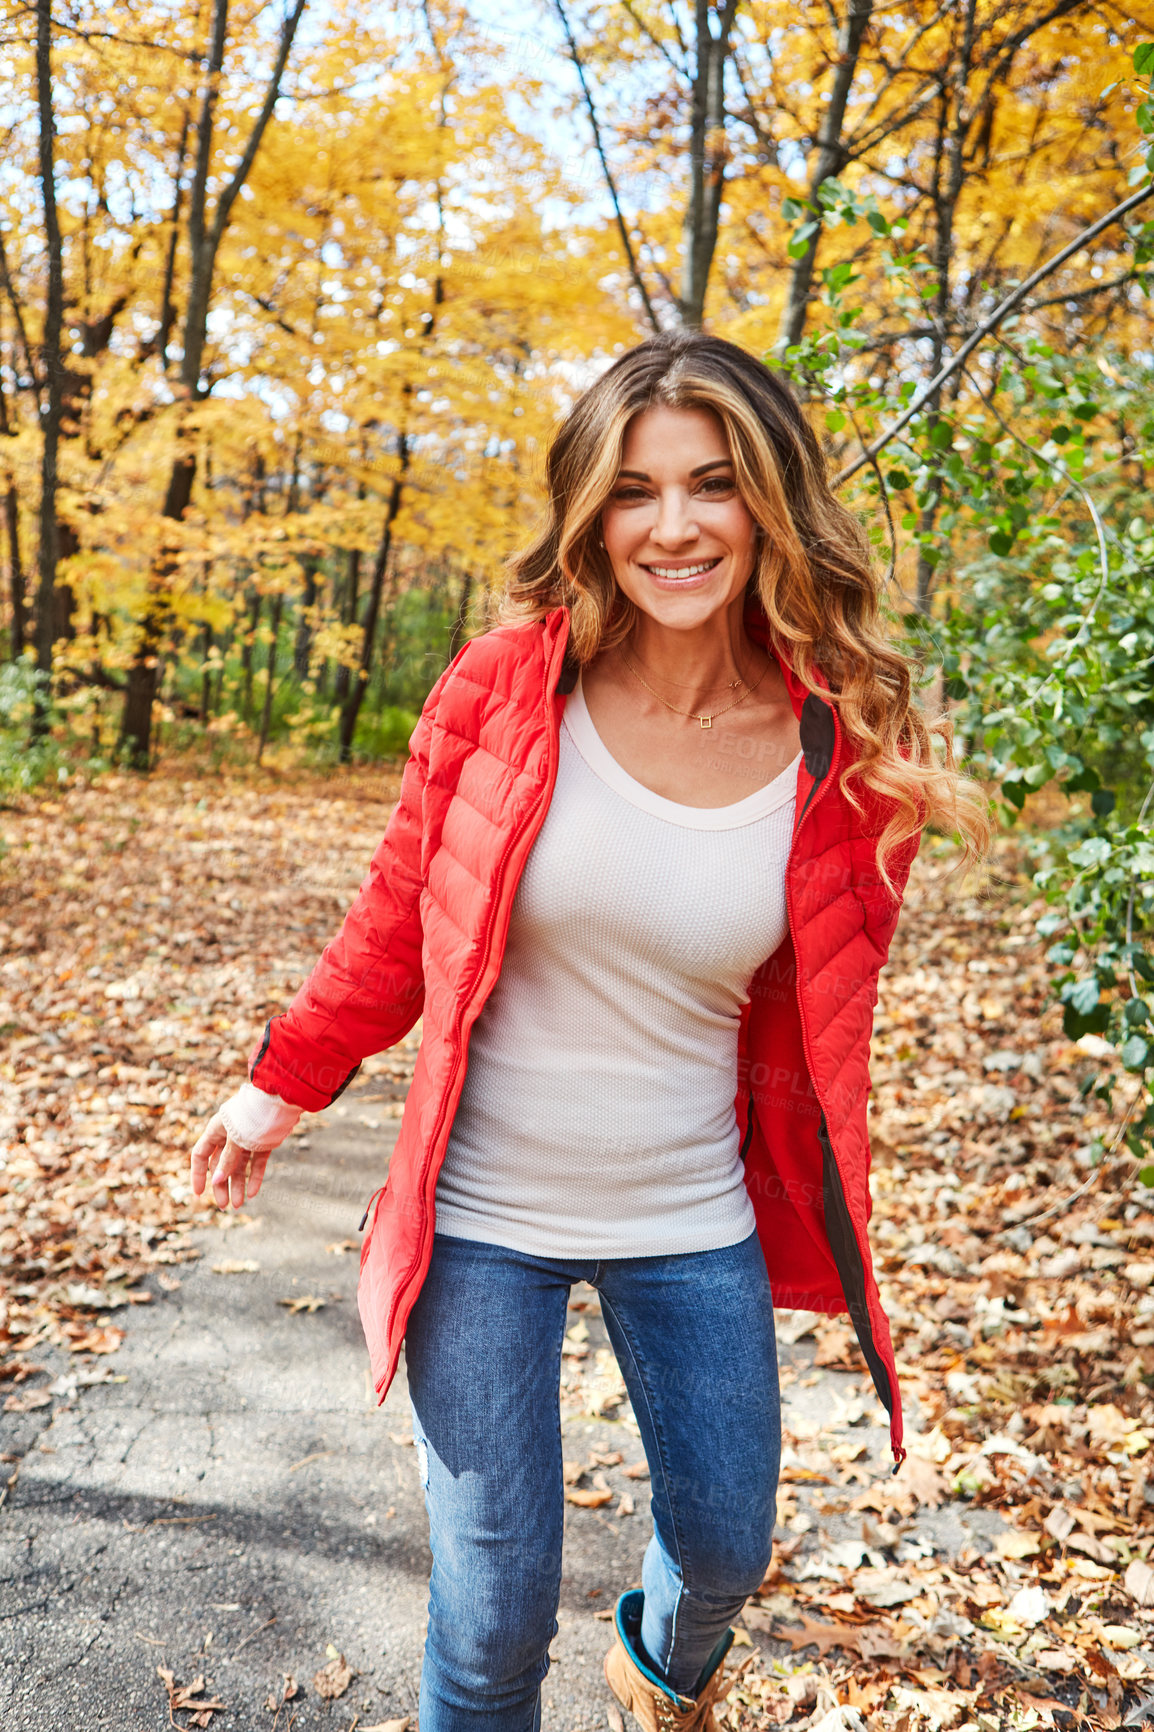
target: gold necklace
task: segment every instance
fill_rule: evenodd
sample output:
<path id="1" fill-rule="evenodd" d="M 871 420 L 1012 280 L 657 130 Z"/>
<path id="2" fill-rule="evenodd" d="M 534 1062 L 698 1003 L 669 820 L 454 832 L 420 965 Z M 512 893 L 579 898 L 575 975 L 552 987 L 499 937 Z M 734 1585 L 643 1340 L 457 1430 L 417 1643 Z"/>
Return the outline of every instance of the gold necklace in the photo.
<path id="1" fill-rule="evenodd" d="M 666 708 L 671 712 L 689 719 L 696 719 L 702 729 L 712 728 L 713 721 L 741 704 L 757 690 L 769 671 L 769 662 L 756 682 L 737 698 L 719 710 L 708 713 L 700 713 L 681 709 L 671 704 L 646 681 L 634 665 L 631 659 L 622 646 L 621 653 L 626 665 L 640 684 Z"/>

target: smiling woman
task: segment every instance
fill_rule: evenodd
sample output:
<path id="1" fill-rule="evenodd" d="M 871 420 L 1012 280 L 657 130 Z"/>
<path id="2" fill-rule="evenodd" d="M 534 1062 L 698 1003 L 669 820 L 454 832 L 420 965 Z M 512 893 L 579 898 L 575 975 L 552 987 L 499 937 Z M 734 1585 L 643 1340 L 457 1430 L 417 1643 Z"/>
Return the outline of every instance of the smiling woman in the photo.
<path id="1" fill-rule="evenodd" d="M 935 760 L 931 727 L 910 704 L 911 672 L 879 628 L 877 586 L 860 529 L 829 493 L 820 448 L 786 386 L 747 354 L 711 337 L 658 338 L 619 359 L 566 416 L 549 455 L 549 511 L 539 535 L 515 561 L 505 624 L 466 644 L 427 700 L 396 809 L 353 910 L 287 1012 L 270 1023 L 244 1090 L 216 1116 L 193 1152 L 194 1183 L 237 1205 L 301 1110 L 327 1106 L 366 1056 L 401 1040 L 424 1010 L 421 1054 L 386 1183 L 369 1202 L 359 1302 L 382 1400 L 404 1349 L 434 1556 L 420 1706 L 421 1732 L 537 1732 L 560 1587 L 565 1512 L 557 1390 L 570 1286 L 595 1285 L 651 1466 L 653 1529 L 640 1585 L 620 1597 L 606 1681 L 647 1732 L 707 1732 L 736 1616 L 769 1563 L 781 1442 L 773 1304 L 850 1315 L 889 1419 L 895 1460 L 904 1456 L 896 1366 L 868 1248 L 868 1055 L 877 983 L 924 817 L 957 815 L 972 844 L 982 838 L 947 754 Z"/>

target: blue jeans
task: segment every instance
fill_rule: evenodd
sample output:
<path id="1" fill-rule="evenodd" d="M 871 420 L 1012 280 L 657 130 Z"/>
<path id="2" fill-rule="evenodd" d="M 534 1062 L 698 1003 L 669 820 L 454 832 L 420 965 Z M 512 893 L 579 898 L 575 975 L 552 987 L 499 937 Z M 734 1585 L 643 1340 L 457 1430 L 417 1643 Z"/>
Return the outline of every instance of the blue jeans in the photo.
<path id="1" fill-rule="evenodd" d="M 433 1555 L 427 1636 L 419 1705 L 420 1732 L 535 1732 L 560 1593 L 564 1498 L 559 1397 L 560 1361 L 570 1286 L 583 1279 L 598 1289 L 604 1321 L 625 1379 L 649 1464 L 654 1532 L 644 1559 L 642 1645 L 651 1664 L 677 1692 L 692 1694 L 719 1638 L 763 1578 L 770 1558 L 780 1452 L 780 1406 L 771 1294 L 757 1234 L 740 1244 L 712 1252 L 594 1262 L 535 1257 L 496 1246 L 437 1235 L 430 1269 L 407 1328 L 406 1362 Z"/>

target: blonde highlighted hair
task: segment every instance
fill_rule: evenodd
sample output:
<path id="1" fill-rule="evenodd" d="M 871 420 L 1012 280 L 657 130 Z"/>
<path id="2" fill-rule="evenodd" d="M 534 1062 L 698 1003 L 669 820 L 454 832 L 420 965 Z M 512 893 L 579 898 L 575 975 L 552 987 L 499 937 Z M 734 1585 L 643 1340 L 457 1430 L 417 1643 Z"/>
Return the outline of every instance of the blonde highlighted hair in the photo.
<path id="1" fill-rule="evenodd" d="M 771 640 L 803 684 L 834 704 L 853 753 L 840 781 L 847 798 L 861 810 L 860 787 L 879 795 L 889 815 L 878 842 L 878 869 L 888 884 L 887 862 L 929 822 L 961 836 L 968 855 L 978 858 L 988 845 L 990 827 L 985 799 L 957 770 L 947 717 L 928 721 L 913 699 L 915 665 L 889 641 L 880 610 L 881 585 L 862 525 L 831 492 L 823 452 L 794 395 L 781 377 L 736 345 L 695 331 L 658 335 L 621 356 L 574 404 L 553 438 L 546 462 L 547 506 L 544 522 L 530 544 L 512 557 L 500 617 L 509 622 L 538 618 L 562 604 L 570 611 L 570 650 L 582 666 L 630 634 L 635 608 L 617 585 L 600 538 L 600 517 L 618 477 L 626 428 L 635 416 L 654 406 L 713 411 L 725 429 L 740 494 L 760 530 L 750 588 L 766 615 Z"/>

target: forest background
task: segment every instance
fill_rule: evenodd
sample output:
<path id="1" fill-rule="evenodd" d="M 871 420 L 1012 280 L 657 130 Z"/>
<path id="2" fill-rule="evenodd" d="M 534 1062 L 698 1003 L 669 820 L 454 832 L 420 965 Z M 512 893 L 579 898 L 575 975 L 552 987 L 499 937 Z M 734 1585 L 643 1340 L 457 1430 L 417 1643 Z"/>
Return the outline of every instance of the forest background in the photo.
<path id="1" fill-rule="evenodd" d="M 10 791 L 89 778 L 107 767 L 345 764 L 401 753 L 424 695 L 464 637 L 483 627 L 507 557 L 536 513 L 541 452 L 558 413 L 610 357 L 654 329 L 705 325 L 782 367 L 806 399 L 846 498 L 871 525 L 896 627 L 924 664 L 927 703 L 950 703 L 960 746 L 1032 860 L 1066 1033 L 1118 1058 L 1091 1086 L 1112 1095 L 1118 1134 L 1139 1161 L 1150 1159 L 1154 871 L 1154 540 L 1146 489 L 1154 448 L 1154 374 L 1148 293 L 1154 246 L 1152 0 L 835 0 L 539 0 L 510 13 L 483 5 L 370 6 L 361 0 L 41 0 L 0 6 L 6 96 L 0 108 L 0 631 L 0 779 Z"/>

